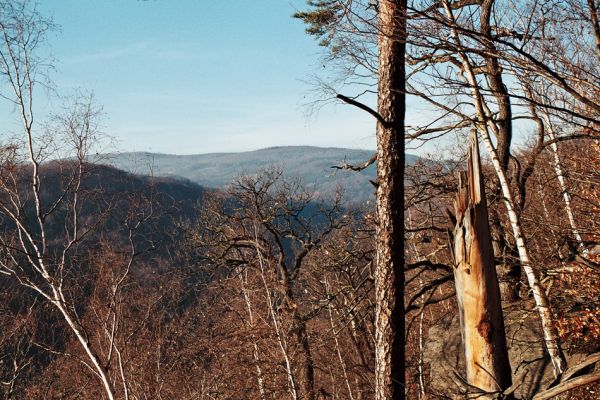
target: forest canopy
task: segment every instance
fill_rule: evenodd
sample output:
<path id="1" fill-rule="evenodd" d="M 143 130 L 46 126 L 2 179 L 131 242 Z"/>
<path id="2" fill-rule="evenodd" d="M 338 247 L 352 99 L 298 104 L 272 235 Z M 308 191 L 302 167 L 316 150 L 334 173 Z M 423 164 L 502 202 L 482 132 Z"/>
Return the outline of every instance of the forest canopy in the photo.
<path id="1" fill-rule="evenodd" d="M 74 96 L 61 95 L 48 54 L 48 35 L 58 27 L 29 0 L 0 0 L 0 96 L 10 108 L 17 134 L 4 125 L 0 147 L 0 392 L 4 399 L 378 399 L 595 399 L 600 386 L 600 43 L 597 0 L 530 1 L 464 0 L 309 0 L 288 21 L 301 21 L 320 48 L 324 73 L 314 79 L 320 97 L 369 116 L 378 148 L 372 153 L 353 151 L 353 158 L 327 160 L 327 191 L 315 183 L 320 177 L 286 169 L 284 160 L 248 172 L 232 154 L 209 155 L 194 175 L 222 179 L 223 171 L 210 172 L 216 164 L 238 177 L 210 188 L 176 176 L 184 157 L 176 158 L 166 176 L 122 171 L 104 148 L 103 111 L 95 96 L 82 90 Z M 300 164 L 318 162 L 309 146 L 278 152 Z M 406 151 L 427 144 L 451 147 L 453 152 L 415 158 Z M 43 88 L 64 103 L 57 111 L 38 112 Z M 342 185 L 365 185 L 368 201 Z M 361 182 L 346 178 L 370 171 Z M 410 125 L 415 113 L 423 123 Z M 252 152 L 259 158 L 275 152 Z"/>

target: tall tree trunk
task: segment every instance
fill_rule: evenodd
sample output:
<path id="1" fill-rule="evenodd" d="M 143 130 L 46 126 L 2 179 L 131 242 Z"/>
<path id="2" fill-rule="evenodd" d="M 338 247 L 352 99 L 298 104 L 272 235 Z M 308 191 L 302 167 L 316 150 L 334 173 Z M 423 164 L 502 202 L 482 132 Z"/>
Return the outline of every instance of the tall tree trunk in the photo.
<path id="1" fill-rule="evenodd" d="M 375 372 L 375 396 L 376 400 L 405 399 L 405 356 L 404 275 L 404 161 L 405 76 L 406 0 L 381 0 L 379 4 L 378 111 L 381 117 L 377 125 L 377 211 L 378 217 L 376 253 L 375 289 L 376 295 Z"/>
<path id="2" fill-rule="evenodd" d="M 302 317 L 297 311 L 297 305 L 294 301 L 291 305 L 295 309 L 292 313 L 292 320 L 294 335 L 296 342 L 298 355 L 301 360 L 298 364 L 300 371 L 301 380 L 300 393 L 302 399 L 311 400 L 316 400 L 316 395 L 314 381 L 314 364 L 307 330 L 306 323 Z"/>
<path id="3" fill-rule="evenodd" d="M 496 137 L 497 141 L 496 147 L 499 160 L 503 170 L 507 171 L 510 157 L 510 147 L 512 139 L 512 111 L 509 93 L 506 86 L 503 82 L 502 69 L 496 56 L 497 50 L 493 41 L 485 39 L 482 43 L 488 51 L 484 57 L 485 65 L 484 73 L 489 86 L 490 91 L 496 101 L 498 112 L 495 122 L 497 129 Z M 493 6 L 496 0 L 483 0 L 481 4 L 480 25 L 480 31 L 483 37 L 490 37 L 493 35 L 491 22 Z"/>
<path id="4" fill-rule="evenodd" d="M 464 346 L 468 383 L 484 392 L 500 392 L 511 386 L 511 370 L 508 357 L 498 280 L 495 267 L 483 178 L 481 173 L 479 152 L 476 131 L 471 138 L 468 160 L 468 171 L 460 174 L 458 191 L 455 203 L 456 222 L 453 233 L 453 251 L 455 262 L 454 275 L 461 327 L 461 333 Z"/>
<path id="5" fill-rule="evenodd" d="M 490 226 L 492 237 L 492 246 L 495 258 L 500 261 L 496 266 L 497 273 L 500 287 L 500 292 L 502 303 L 512 303 L 520 300 L 521 274 L 521 270 L 516 249 L 508 243 L 508 239 L 509 233 L 506 228 L 502 226 L 500 219 L 499 210 L 487 217 L 491 218 Z M 499 186 L 494 187 L 492 196 L 498 197 L 502 196 Z"/>

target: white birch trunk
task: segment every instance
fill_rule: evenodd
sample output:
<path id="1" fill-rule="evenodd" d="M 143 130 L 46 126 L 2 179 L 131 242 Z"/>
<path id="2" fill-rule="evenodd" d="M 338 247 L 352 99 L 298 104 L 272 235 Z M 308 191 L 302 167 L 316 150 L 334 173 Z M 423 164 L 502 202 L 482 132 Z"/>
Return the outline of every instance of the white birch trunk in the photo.
<path id="1" fill-rule="evenodd" d="M 259 350 L 254 331 L 254 316 L 251 304 L 251 302 L 246 283 L 247 276 L 242 277 L 240 273 L 240 279 L 242 290 L 248 313 L 250 329 L 252 330 L 251 334 L 251 338 L 253 346 L 253 361 L 254 361 L 257 374 L 257 383 L 259 390 L 261 400 L 266 400 L 266 392 L 264 386 L 264 382 L 262 369 L 260 363 L 259 354 Z"/>
<path id="2" fill-rule="evenodd" d="M 478 119 L 477 127 L 482 136 L 482 140 L 491 158 L 493 166 L 500 183 L 507 211 L 517 248 L 521 265 L 524 271 L 533 294 L 534 300 L 540 316 L 542 330 L 546 347 L 552 362 L 556 376 L 562 373 L 566 368 L 566 361 L 560 345 L 560 339 L 556 328 L 553 324 L 553 320 L 548 299 L 536 274 L 532 267 L 527 247 L 524 238 L 519 218 L 516 212 L 514 198 L 505 172 L 502 168 L 495 148 L 490 137 L 489 128 L 494 129 L 493 122 L 486 117 L 484 106 L 484 100 L 479 90 L 479 85 L 470 62 L 465 53 L 461 52 L 459 54 L 465 79 L 471 88 L 472 96 Z M 443 0 L 443 6 L 447 16 L 451 22 L 455 22 L 451 7 L 447 0 Z M 451 36 L 459 49 L 463 47 L 457 29 L 451 28 Z M 488 121 L 491 126 L 488 128 Z"/>
<path id="3" fill-rule="evenodd" d="M 419 399 L 425 398 L 425 389 L 423 365 L 423 354 L 424 350 L 423 339 L 423 329 L 425 300 L 423 297 L 421 305 L 421 309 L 419 313 L 418 338 L 419 347 L 418 364 Z M 412 243 L 412 247 L 416 261 L 421 261 L 422 258 L 415 243 L 416 234 L 414 232 L 410 235 Z M 407 212 L 408 216 L 408 226 L 409 230 L 413 230 L 413 222 L 410 207 Z M 419 274 L 418 280 L 419 282 L 419 289 L 423 288 L 423 283 L 422 274 Z"/>
<path id="4" fill-rule="evenodd" d="M 288 380 L 290 393 L 293 400 L 299 400 L 297 385 L 293 373 L 290 358 L 287 349 L 287 343 L 281 331 L 274 306 L 271 297 L 268 286 L 266 281 L 264 264 L 261 252 L 259 248 L 256 227 L 255 230 L 256 250 L 260 268 L 261 275 L 268 307 L 274 326 L 276 335 L 280 349 L 284 358 L 285 368 Z"/>
<path id="5" fill-rule="evenodd" d="M 331 306 L 331 303 L 328 299 L 328 310 L 330 322 L 331 327 L 337 354 L 342 369 L 345 382 L 347 387 L 349 398 L 350 400 L 354 400 L 353 394 L 350 382 L 348 378 L 345 361 L 342 356 L 338 339 L 334 322 L 333 317 Z M 325 278 L 325 284 L 326 294 L 329 299 L 329 284 L 327 278 Z"/>
<path id="6" fill-rule="evenodd" d="M 505 204 L 516 243 L 520 261 L 533 294 L 534 300 L 540 316 L 544 340 L 554 368 L 555 375 L 561 374 L 566 368 L 566 361 L 562 352 L 558 332 L 556 328 L 553 324 L 553 320 L 547 296 L 535 272 L 532 267 L 527 247 L 524 238 L 519 218 L 515 210 L 514 204 L 514 199 L 505 173 L 501 167 L 490 137 L 489 132 L 487 128 L 479 130 L 482 134 L 482 140 L 491 157 L 494 168 L 500 182 Z"/>
<path id="7" fill-rule="evenodd" d="M 80 343 L 91 362 L 94 368 L 94 372 L 97 374 L 101 381 L 107 396 L 109 400 L 114 400 L 114 395 L 112 386 L 104 368 L 102 367 L 98 358 L 92 350 L 87 340 L 79 328 L 77 323 L 72 318 L 64 305 L 64 300 L 58 294 L 56 288 L 53 287 L 53 291 L 56 297 L 53 303 L 59 310 L 62 314 L 69 327 Z"/>
<path id="8" fill-rule="evenodd" d="M 555 142 L 550 145 L 553 156 L 553 165 L 559 184 L 565 206 L 565 210 L 567 215 L 573 236 L 576 240 L 580 249 L 585 255 L 586 251 L 583 247 L 583 240 L 576 223 L 571 203 L 572 199 L 567 187 L 566 179 L 563 170 L 558 151 L 558 144 Z M 551 140 L 555 140 L 556 136 L 554 130 L 553 125 L 548 115 L 545 111 L 541 111 L 542 118 L 548 129 L 548 135 Z"/>

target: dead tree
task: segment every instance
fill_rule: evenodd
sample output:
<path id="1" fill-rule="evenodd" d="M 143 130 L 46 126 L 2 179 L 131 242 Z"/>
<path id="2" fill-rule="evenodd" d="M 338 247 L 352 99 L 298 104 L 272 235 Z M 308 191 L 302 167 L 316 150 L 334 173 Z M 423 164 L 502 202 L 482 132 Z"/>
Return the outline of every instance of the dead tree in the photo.
<path id="1" fill-rule="evenodd" d="M 495 267 L 485 194 L 476 133 L 471 136 L 468 158 L 468 171 L 460 172 L 458 191 L 454 205 L 456 214 L 454 230 L 451 234 L 453 254 L 455 262 L 454 275 L 461 327 L 461 333 L 464 346 L 468 384 L 486 393 L 501 392 L 511 386 L 511 371 L 508 357 L 498 280 Z"/>

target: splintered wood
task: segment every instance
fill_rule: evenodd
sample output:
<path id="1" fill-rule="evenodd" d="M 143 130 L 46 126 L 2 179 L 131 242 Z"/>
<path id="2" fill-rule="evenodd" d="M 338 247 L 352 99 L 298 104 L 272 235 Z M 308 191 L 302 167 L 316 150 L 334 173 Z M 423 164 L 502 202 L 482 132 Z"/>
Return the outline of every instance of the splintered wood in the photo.
<path id="1" fill-rule="evenodd" d="M 511 371 L 508 357 L 498 281 L 494 261 L 485 193 L 476 134 L 471 134 L 468 158 L 468 170 L 460 173 L 458 191 L 454 205 L 456 217 L 451 219 L 455 224 L 451 237 L 451 245 L 455 262 L 454 274 L 462 337 L 465 354 L 468 390 L 483 393 L 499 393 L 511 386 Z"/>

